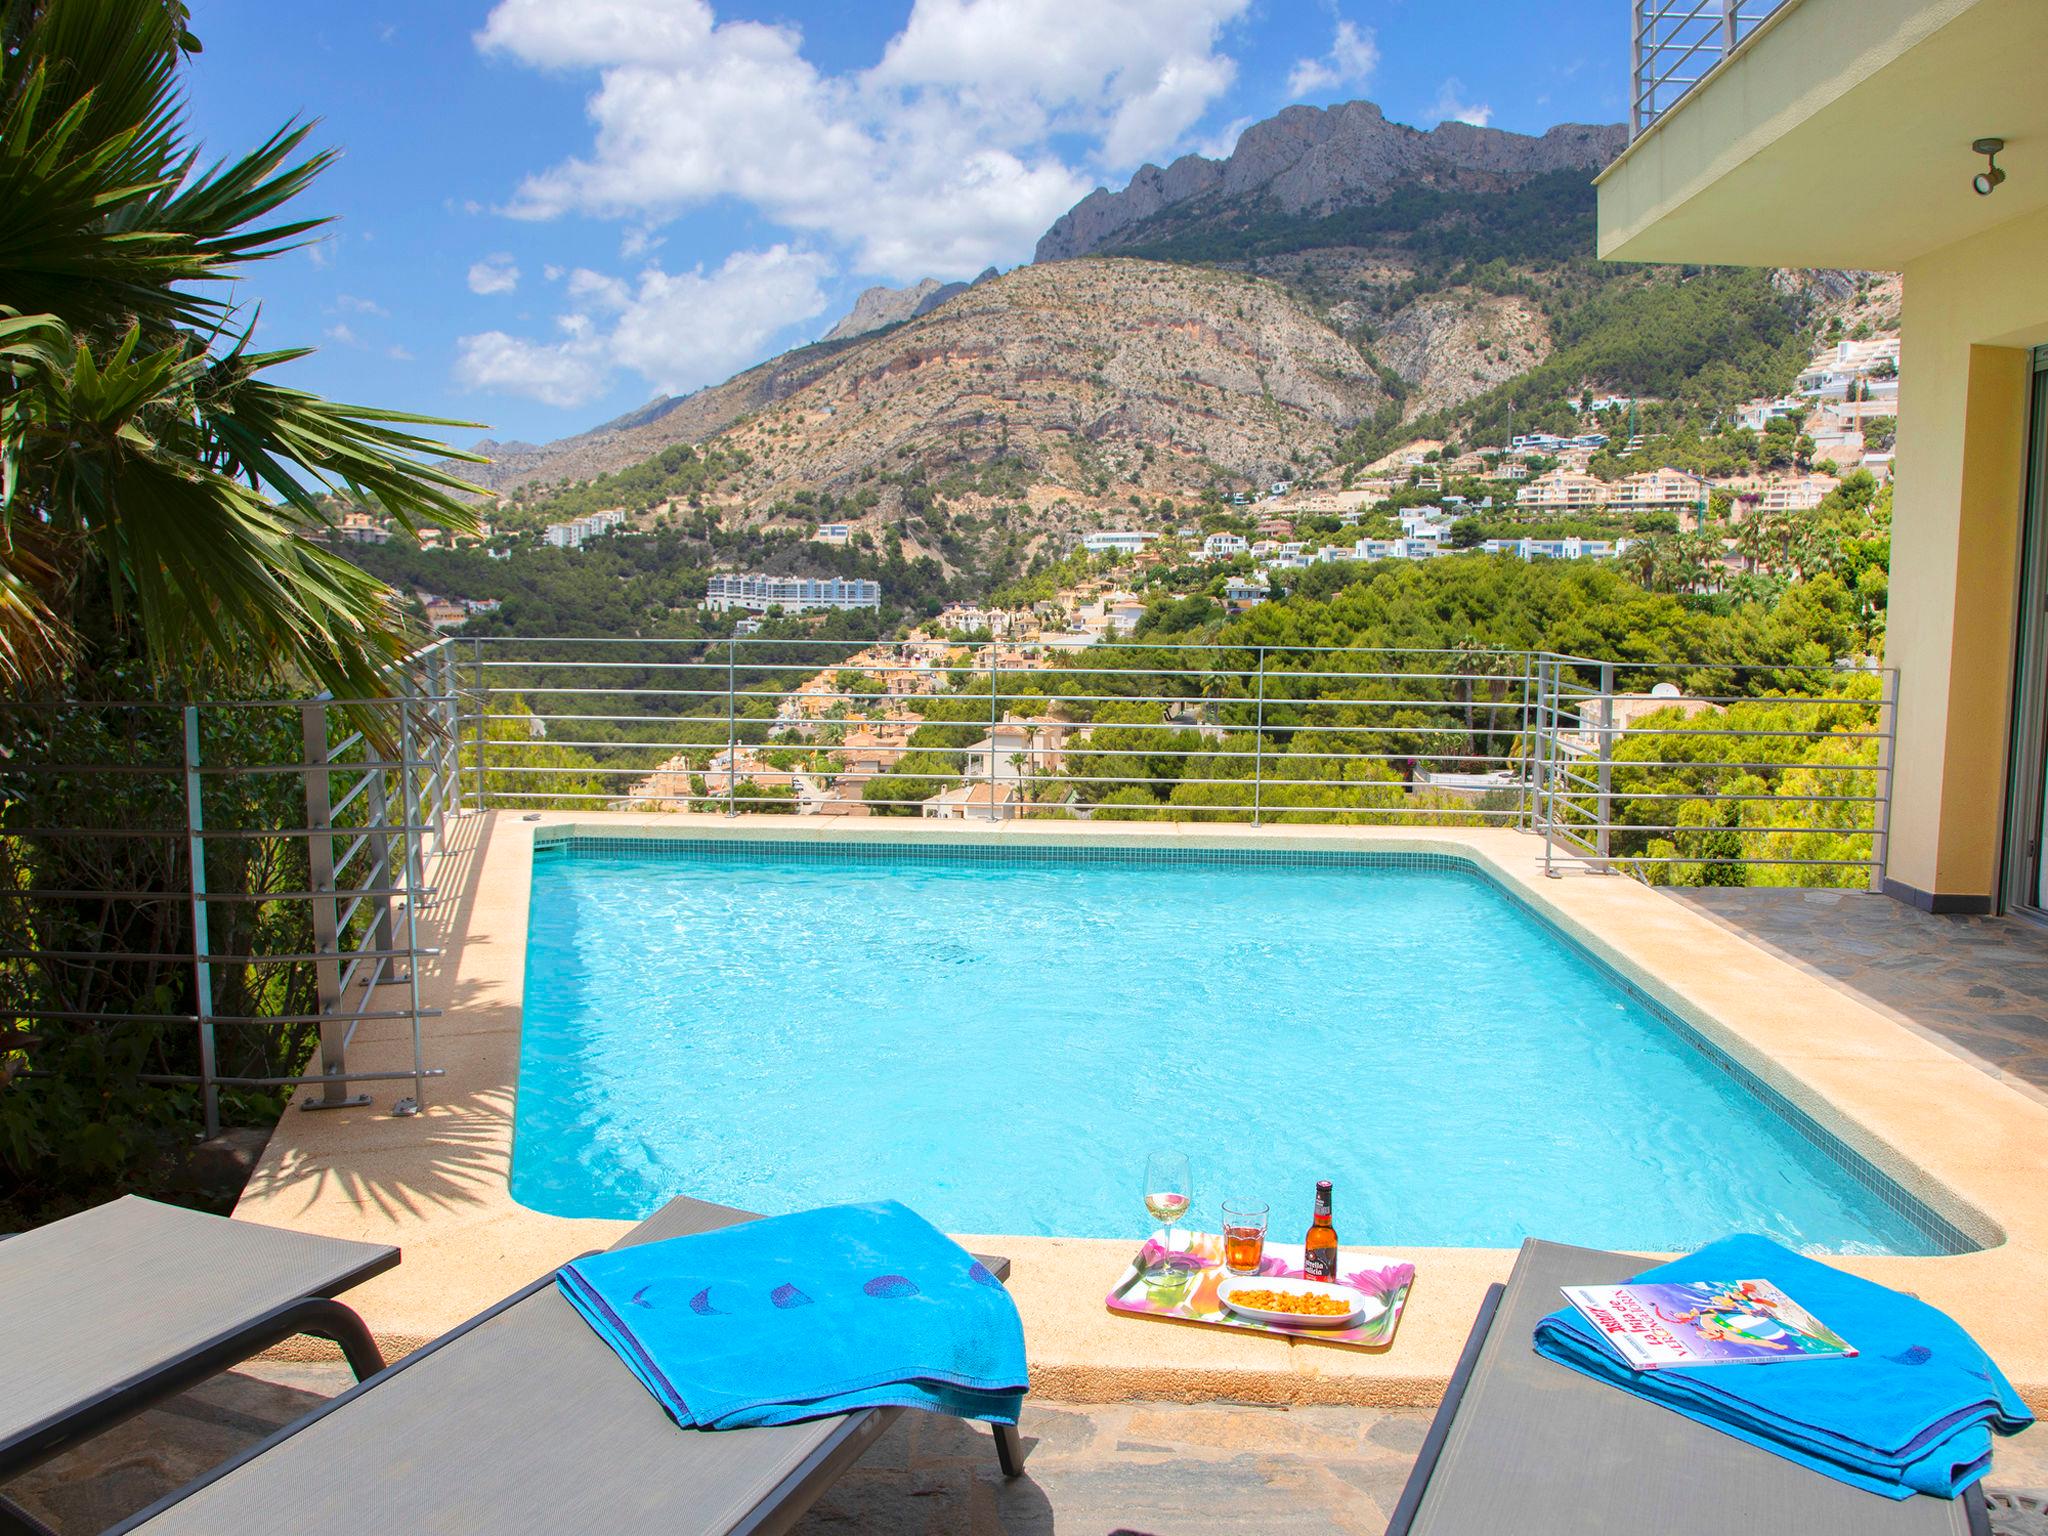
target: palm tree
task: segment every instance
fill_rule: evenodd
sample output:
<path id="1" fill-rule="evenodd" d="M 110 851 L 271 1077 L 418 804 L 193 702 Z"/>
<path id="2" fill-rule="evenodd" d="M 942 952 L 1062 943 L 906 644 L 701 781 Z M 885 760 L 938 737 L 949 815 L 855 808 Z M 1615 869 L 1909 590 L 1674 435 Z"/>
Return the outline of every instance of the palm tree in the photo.
<path id="1" fill-rule="evenodd" d="M 388 664 L 412 642 L 385 586 L 320 543 L 338 496 L 376 507 L 409 531 L 430 523 L 467 531 L 475 519 L 457 495 L 471 488 L 427 459 L 447 451 L 411 428 L 468 424 L 334 403 L 270 376 L 308 349 L 259 350 L 226 285 L 251 264 L 289 251 L 323 221 L 278 215 L 330 162 L 329 152 L 299 156 L 309 128 L 290 123 L 241 158 L 203 166 L 186 138 L 179 66 L 197 48 L 182 0 L 0 0 L 0 442 L 0 685 L 34 689 L 77 680 L 97 663 L 141 657 L 162 678 L 259 673 L 362 697 L 386 692 Z"/>
<path id="2" fill-rule="evenodd" d="M 1632 538 L 1620 555 L 1618 563 L 1623 574 L 1647 591 L 1658 591 L 1667 564 L 1666 551 L 1658 535 Z"/>

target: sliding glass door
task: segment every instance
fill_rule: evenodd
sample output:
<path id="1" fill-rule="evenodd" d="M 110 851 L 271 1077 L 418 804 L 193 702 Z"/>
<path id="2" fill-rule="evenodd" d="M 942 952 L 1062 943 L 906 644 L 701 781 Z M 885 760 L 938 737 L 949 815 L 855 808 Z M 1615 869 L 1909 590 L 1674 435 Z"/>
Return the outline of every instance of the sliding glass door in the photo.
<path id="1" fill-rule="evenodd" d="M 2035 351 L 2016 675 L 2016 691 L 2003 877 L 2002 904 L 2005 910 L 2048 920 L 2048 346 Z"/>

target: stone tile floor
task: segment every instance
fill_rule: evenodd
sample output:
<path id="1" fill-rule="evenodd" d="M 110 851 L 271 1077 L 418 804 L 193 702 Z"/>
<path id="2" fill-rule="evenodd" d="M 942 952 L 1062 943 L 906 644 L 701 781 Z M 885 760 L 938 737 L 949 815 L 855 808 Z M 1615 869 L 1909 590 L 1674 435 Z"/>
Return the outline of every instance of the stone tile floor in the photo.
<path id="1" fill-rule="evenodd" d="M 1825 978 L 1904 1022 L 1975 1058 L 1986 1069 L 2039 1095 L 2048 1094 L 2048 929 L 2014 918 L 1933 916 L 1888 897 L 1865 892 L 1730 888 L 1672 891 L 1673 895 L 1767 950 Z"/>
<path id="2" fill-rule="evenodd" d="M 800 1536 L 1168 1536 L 1292 1536 L 1380 1536 L 1432 1417 L 1427 1411 L 1126 1403 L 1107 1405 L 1032 1404 L 1026 1408 L 1027 1476 L 1012 1483 L 1001 1479 L 986 1432 L 927 1414 L 907 1414 L 796 1528 Z M 257 1362 L 215 1379 L 0 1489 L 62 1536 L 92 1536 L 344 1388 L 350 1380 L 344 1366 Z M 2000 1445 L 1994 1499 L 1996 1536 L 2048 1536 L 2048 1437 L 2038 1430 Z"/>

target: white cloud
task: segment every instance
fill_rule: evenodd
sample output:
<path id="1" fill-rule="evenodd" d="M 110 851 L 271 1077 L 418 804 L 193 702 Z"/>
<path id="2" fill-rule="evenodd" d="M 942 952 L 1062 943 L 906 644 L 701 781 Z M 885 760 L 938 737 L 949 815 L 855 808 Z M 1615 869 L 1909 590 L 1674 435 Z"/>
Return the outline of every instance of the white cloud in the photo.
<path id="1" fill-rule="evenodd" d="M 460 338 L 455 369 L 457 381 L 465 388 L 497 391 L 530 398 L 562 408 L 584 404 L 602 392 L 605 376 L 600 361 L 568 345 L 531 342 L 500 331 L 490 331 Z"/>
<path id="2" fill-rule="evenodd" d="M 503 253 L 493 255 L 471 265 L 467 274 L 468 286 L 473 293 L 480 295 L 494 295 L 511 293 L 516 289 L 520 276 L 520 272 L 512 257 Z"/>
<path id="3" fill-rule="evenodd" d="M 568 291 L 572 298 L 586 300 L 598 307 L 615 311 L 624 309 L 630 301 L 630 289 L 622 279 L 584 268 L 577 268 L 569 274 Z"/>
<path id="4" fill-rule="evenodd" d="M 671 274 L 651 264 L 630 281 L 584 268 L 570 273 L 567 290 L 577 307 L 557 318 L 558 341 L 538 341 L 493 331 L 461 338 L 455 374 L 463 387 L 517 394 L 563 407 L 583 404 L 603 393 L 617 369 L 631 370 L 659 391 L 679 393 L 722 378 L 756 360 L 778 332 L 824 313 L 830 263 L 820 254 L 777 245 L 764 250 L 735 252 L 719 268 Z"/>
<path id="5" fill-rule="evenodd" d="M 1298 99 L 1336 89 L 1357 90 L 1366 86 L 1377 66 L 1379 58 L 1375 33 L 1369 28 L 1360 28 L 1349 20 L 1337 21 L 1332 48 L 1323 57 L 1299 59 L 1289 77 L 1287 89 L 1291 98 Z"/>
<path id="6" fill-rule="evenodd" d="M 540 68 L 600 71 L 586 109 L 596 128 L 589 152 L 525 178 L 509 211 L 536 220 L 578 212 L 635 221 L 623 242 L 627 260 L 647 252 L 652 229 L 685 209 L 728 195 L 751 205 L 769 220 L 849 249 L 858 269 L 895 278 L 961 277 L 1024 257 L 1039 233 L 1103 175 L 1175 149 L 1234 80 L 1235 63 L 1221 48 L 1223 28 L 1246 13 L 1252 0 L 921 0 L 873 70 L 824 75 L 807 59 L 795 28 L 718 19 L 708 0 L 500 0 L 476 38 L 482 50 Z M 1085 171 L 1062 153 L 1077 142 L 1091 165 Z"/>
<path id="7" fill-rule="evenodd" d="M 339 345 L 353 347 L 361 345 L 360 339 L 346 323 L 329 326 L 324 333 L 327 339 Z"/>
<path id="8" fill-rule="evenodd" d="M 369 298 L 347 293 L 337 294 L 333 308 L 341 312 L 384 318 L 388 318 L 389 312 L 384 306 Z"/>
<path id="9" fill-rule="evenodd" d="M 1194 145 L 1194 152 L 1206 158 L 1219 160 L 1227 158 L 1234 152 L 1238 139 L 1254 119 L 1248 116 L 1235 119 L 1214 134 Z"/>
<path id="10" fill-rule="evenodd" d="M 1450 120 L 1482 127 L 1489 125 L 1492 115 L 1491 106 L 1463 102 L 1464 87 L 1460 78 L 1453 76 L 1444 81 L 1435 100 L 1419 120 L 1430 125 Z"/>

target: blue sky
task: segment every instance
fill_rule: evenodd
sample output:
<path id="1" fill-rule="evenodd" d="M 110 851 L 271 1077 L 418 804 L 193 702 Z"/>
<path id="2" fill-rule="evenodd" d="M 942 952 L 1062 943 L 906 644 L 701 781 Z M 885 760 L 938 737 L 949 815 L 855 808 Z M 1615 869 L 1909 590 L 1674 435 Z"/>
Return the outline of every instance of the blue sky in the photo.
<path id="1" fill-rule="evenodd" d="M 824 331 L 870 283 L 961 277 L 1027 260 L 1042 228 L 1095 185 L 1120 186 L 1140 163 L 1228 150 L 1238 128 L 1293 103 L 1374 99 L 1393 119 L 1426 127 L 1449 116 L 1532 133 L 1562 121 L 1619 121 L 1626 77 L 1623 0 L 569 0 L 194 0 L 194 28 L 206 46 L 189 75 L 194 128 L 210 154 L 239 153 L 291 116 L 319 119 L 314 141 L 343 154 L 304 202 L 338 219 L 317 245 L 273 263 L 241 285 L 267 345 L 317 344 L 298 381 L 341 398 L 480 421 L 501 439 L 545 440 L 587 427 L 657 395 L 693 389 Z"/>

